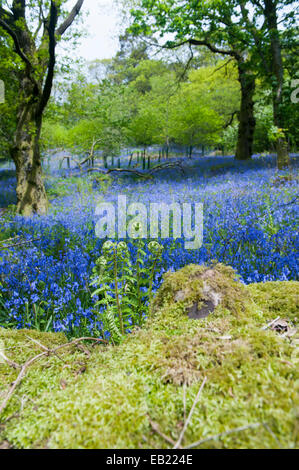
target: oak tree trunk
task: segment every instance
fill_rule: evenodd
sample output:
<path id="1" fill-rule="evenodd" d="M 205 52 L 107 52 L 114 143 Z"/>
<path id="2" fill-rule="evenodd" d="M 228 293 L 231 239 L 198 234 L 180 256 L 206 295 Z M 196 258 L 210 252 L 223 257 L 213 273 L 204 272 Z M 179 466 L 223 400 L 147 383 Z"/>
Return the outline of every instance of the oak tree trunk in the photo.
<path id="1" fill-rule="evenodd" d="M 31 215 L 32 213 L 45 214 L 48 207 L 48 202 L 43 180 L 41 163 L 40 148 L 39 144 L 42 121 L 42 116 L 37 113 L 38 93 L 37 89 L 33 89 L 32 81 L 25 76 L 22 81 L 22 95 L 19 106 L 17 118 L 17 126 L 11 151 L 16 168 L 17 184 L 17 212 L 25 216 Z"/>
<path id="2" fill-rule="evenodd" d="M 238 65 L 239 75 L 239 80 L 241 88 L 241 102 L 239 116 L 238 138 L 235 157 L 238 160 L 247 160 L 251 158 L 253 151 L 253 143 L 256 121 L 254 115 L 254 104 L 253 97 L 255 90 L 255 80 L 254 76 L 246 72 L 243 68 L 241 64 Z"/>
<path id="3" fill-rule="evenodd" d="M 277 165 L 278 169 L 282 169 L 288 167 L 290 162 L 288 146 L 288 143 L 285 137 L 283 137 L 277 139 L 276 143 L 277 161 Z M 278 128 L 277 122 L 276 120 L 276 125 Z"/>
<path id="4" fill-rule="evenodd" d="M 278 128 L 279 136 L 276 142 L 277 160 L 277 165 L 279 169 L 283 169 L 289 165 L 289 156 L 287 139 L 285 135 L 283 111 L 282 112 L 283 96 L 282 94 L 283 90 L 283 66 L 280 40 L 278 28 L 277 13 L 277 2 L 273 0 L 265 0 L 265 7 L 264 12 L 268 25 L 268 29 L 270 33 L 271 51 L 271 57 L 270 61 L 271 65 L 272 83 L 273 112 L 274 116 L 274 125 Z"/>

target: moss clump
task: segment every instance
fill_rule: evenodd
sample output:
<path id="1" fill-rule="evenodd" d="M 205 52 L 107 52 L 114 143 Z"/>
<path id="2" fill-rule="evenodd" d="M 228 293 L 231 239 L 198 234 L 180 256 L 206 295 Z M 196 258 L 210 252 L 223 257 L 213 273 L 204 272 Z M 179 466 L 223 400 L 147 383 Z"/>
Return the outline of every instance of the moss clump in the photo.
<path id="1" fill-rule="evenodd" d="M 60 351 L 60 358 L 53 356 L 45 358 L 31 367 L 0 420 L 0 442 L 19 448 L 165 448 L 169 446 L 151 427 L 150 420 L 157 422 L 164 433 L 176 441 L 183 425 L 184 415 L 182 383 L 186 383 L 186 409 L 188 414 L 203 378 L 208 377 L 182 445 L 188 445 L 195 441 L 252 423 L 262 423 L 259 427 L 227 435 L 203 444 L 208 448 L 258 448 L 297 447 L 298 442 L 298 374 L 295 351 L 296 335 L 289 338 L 271 330 L 260 328 L 278 315 L 271 313 L 263 299 L 268 299 L 267 284 L 246 287 L 236 281 L 234 272 L 220 264 L 211 269 L 207 281 L 204 275 L 209 269 L 191 265 L 176 273 L 168 274 L 154 302 L 152 313 L 144 329 L 136 331 L 117 347 L 89 346 L 89 354 L 74 347 Z M 36 333 L 20 331 L 5 331 L 0 329 L 0 337 L 7 348 L 7 355 L 12 360 L 22 362 L 40 350 L 27 337 Z M 209 316 L 198 320 L 189 318 L 187 312 L 193 302 L 205 302 L 209 289 L 203 292 L 204 282 L 217 293 L 222 295 L 221 300 Z M 17 372 L 6 364 L 0 364 L 1 401 L 11 381 L 15 379 Z M 48 346 L 65 342 L 62 335 L 35 334 L 37 339 Z M 299 283 L 287 283 L 288 296 L 294 298 Z M 295 318 L 282 297 L 284 318 Z M 85 373 L 79 373 L 81 364 L 85 367 Z M 270 292 L 274 287 L 269 283 Z"/>
<path id="2" fill-rule="evenodd" d="M 220 305 L 235 314 L 239 314 L 244 311 L 246 299 L 248 296 L 245 287 L 238 281 L 238 277 L 235 272 L 231 267 L 220 264 L 216 264 L 213 268 L 191 264 L 186 266 L 176 273 L 167 273 L 164 277 L 164 281 L 157 295 L 153 304 L 153 313 L 159 312 L 162 306 L 175 302 L 179 303 L 184 307 L 184 311 L 188 311 L 194 313 L 196 309 L 199 315 L 201 310 L 204 310 L 205 304 L 210 304 L 210 308 L 206 309 L 203 313 L 206 317 L 209 312 L 213 312 L 218 305 Z"/>
<path id="3" fill-rule="evenodd" d="M 277 316 L 286 317 L 297 323 L 299 319 L 299 288 L 298 290 L 299 283 L 295 281 L 272 281 L 272 282 L 253 284 L 249 285 L 248 289 L 254 301 L 263 311 L 265 318 L 271 319 L 277 317 Z"/>

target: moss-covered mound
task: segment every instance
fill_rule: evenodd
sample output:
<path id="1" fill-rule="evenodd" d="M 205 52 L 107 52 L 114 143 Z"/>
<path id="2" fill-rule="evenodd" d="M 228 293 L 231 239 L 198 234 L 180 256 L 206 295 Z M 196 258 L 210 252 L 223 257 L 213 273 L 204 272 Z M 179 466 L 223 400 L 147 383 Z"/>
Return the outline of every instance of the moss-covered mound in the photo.
<path id="1" fill-rule="evenodd" d="M 181 446 L 187 446 L 201 440 L 197 447 L 214 448 L 293 448 L 298 446 L 298 365 L 296 321 L 298 283 L 292 282 L 256 284 L 246 287 L 239 282 L 232 269 L 219 265 L 209 268 L 191 265 L 175 273 L 168 274 L 152 306 L 152 312 L 144 329 L 136 331 L 117 347 L 87 344 L 61 349 L 57 355 L 44 356 L 32 364 L 0 417 L 0 447 L 36 448 L 167 448 L 171 446 L 156 429 L 167 435 L 169 440 L 177 440 L 203 379 L 207 378 Z M 41 343 L 49 348 L 67 342 L 63 335 L 39 333 L 31 331 L 12 331 L 0 329 L 0 348 L 10 360 L 20 364 L 42 351 Z M 0 404 L 4 399 L 8 390 L 20 371 L 4 361 L 0 365 Z M 276 328 L 278 323 L 269 324 L 279 316 L 284 328 Z"/>

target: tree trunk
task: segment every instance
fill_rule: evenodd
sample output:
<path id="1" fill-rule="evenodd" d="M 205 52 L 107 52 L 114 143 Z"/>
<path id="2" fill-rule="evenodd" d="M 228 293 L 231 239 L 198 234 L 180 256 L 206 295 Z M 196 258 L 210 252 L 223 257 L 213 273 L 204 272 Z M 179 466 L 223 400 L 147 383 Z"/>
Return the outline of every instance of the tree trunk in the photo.
<path id="1" fill-rule="evenodd" d="M 247 160 L 251 158 L 253 150 L 253 143 L 256 121 L 254 115 L 254 104 L 253 97 L 255 90 L 255 77 L 245 71 L 242 64 L 238 64 L 239 77 L 238 78 L 241 88 L 241 101 L 239 117 L 238 138 L 235 157 L 238 160 Z"/>
<path id="2" fill-rule="evenodd" d="M 282 169 L 288 167 L 290 162 L 289 155 L 288 147 L 288 143 L 285 137 L 281 138 L 278 138 L 277 143 L 276 141 L 277 161 L 277 165 L 278 169 Z"/>
<path id="3" fill-rule="evenodd" d="M 19 82 L 19 100 L 17 118 L 17 126 L 11 150 L 11 154 L 16 167 L 17 181 L 17 211 L 25 216 L 34 213 L 44 214 L 49 206 L 42 177 L 42 172 L 39 143 L 43 114 L 51 94 L 56 60 L 56 47 L 57 39 L 62 37 L 71 25 L 81 10 L 84 0 L 79 0 L 57 28 L 58 19 L 62 12 L 62 6 L 60 1 L 42 2 L 27 2 L 23 0 L 14 0 L 8 8 L 0 6 L 0 29 L 1 37 L 3 30 L 10 38 L 13 45 L 12 54 L 16 53 L 24 66 L 18 68 Z M 35 27 L 35 21 L 27 23 L 27 16 L 30 16 L 31 3 L 48 3 L 39 7 L 39 16 L 37 20 L 38 28 L 32 31 L 29 26 Z"/>
<path id="4" fill-rule="evenodd" d="M 264 12 L 268 25 L 268 29 L 270 33 L 271 49 L 271 55 L 272 91 L 273 103 L 274 125 L 278 128 L 279 136 L 276 141 L 277 161 L 277 165 L 279 169 L 286 168 L 289 164 L 289 158 L 287 138 L 284 133 L 284 122 L 282 108 L 282 104 L 283 98 L 282 94 L 283 88 L 283 66 L 280 41 L 277 20 L 277 2 L 270 0 L 265 0 L 265 7 Z"/>
<path id="5" fill-rule="evenodd" d="M 37 115 L 36 94 L 31 88 L 30 80 L 24 80 L 23 95 L 19 107 L 17 119 L 17 128 L 14 137 L 14 141 L 12 149 L 12 157 L 16 166 L 17 186 L 16 192 L 17 194 L 17 212 L 25 216 L 31 215 L 32 213 L 45 214 L 48 207 L 48 202 L 43 180 L 41 162 L 39 142 L 42 122 L 42 117 Z M 35 95 L 35 99 L 31 98 Z"/>

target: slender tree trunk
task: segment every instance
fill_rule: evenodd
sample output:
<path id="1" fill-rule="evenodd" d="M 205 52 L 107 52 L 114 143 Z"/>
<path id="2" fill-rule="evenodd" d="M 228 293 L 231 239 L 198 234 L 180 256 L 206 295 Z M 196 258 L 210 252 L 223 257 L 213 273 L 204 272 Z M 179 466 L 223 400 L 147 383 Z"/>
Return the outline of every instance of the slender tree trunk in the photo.
<path id="1" fill-rule="evenodd" d="M 289 158 L 287 138 L 284 133 L 284 122 L 282 109 L 283 97 L 282 93 L 283 89 L 283 66 L 280 41 L 277 20 L 277 2 L 273 0 L 265 0 L 265 7 L 264 12 L 268 25 L 268 29 L 270 33 L 271 49 L 271 56 L 272 88 L 274 122 L 274 124 L 279 130 L 279 136 L 276 142 L 277 160 L 277 165 L 279 169 L 286 168 L 289 164 Z"/>
<path id="2" fill-rule="evenodd" d="M 23 82 L 22 96 L 18 111 L 17 120 L 17 126 L 11 153 L 16 167 L 17 185 L 16 194 L 17 192 L 17 212 L 27 217 L 33 213 L 45 214 L 48 207 L 48 202 L 43 180 L 41 162 L 39 141 L 42 123 L 42 117 L 37 114 L 37 104 L 38 100 L 37 91 L 32 89 L 32 83 L 24 77 Z"/>
<path id="3" fill-rule="evenodd" d="M 241 87 L 241 102 L 239 116 L 238 138 L 235 157 L 238 160 L 247 160 L 251 158 L 253 151 L 253 143 L 256 121 L 254 115 L 254 103 L 253 98 L 255 90 L 255 77 L 244 70 L 243 64 L 238 63 L 238 67 L 239 75 L 238 79 Z"/>

